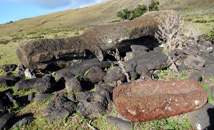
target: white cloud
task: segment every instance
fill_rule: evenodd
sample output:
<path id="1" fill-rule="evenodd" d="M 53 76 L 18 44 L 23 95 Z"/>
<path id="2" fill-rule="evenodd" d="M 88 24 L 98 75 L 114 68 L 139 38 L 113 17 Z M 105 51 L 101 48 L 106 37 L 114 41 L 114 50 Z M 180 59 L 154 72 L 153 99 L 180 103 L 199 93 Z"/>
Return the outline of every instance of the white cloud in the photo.
<path id="1" fill-rule="evenodd" d="M 65 8 L 77 8 L 84 7 L 90 5 L 96 4 L 100 2 L 107 1 L 105 0 L 11 0 L 9 1 L 22 2 L 26 2 L 35 4 L 41 7 L 46 8 L 53 9 L 62 7 Z"/>

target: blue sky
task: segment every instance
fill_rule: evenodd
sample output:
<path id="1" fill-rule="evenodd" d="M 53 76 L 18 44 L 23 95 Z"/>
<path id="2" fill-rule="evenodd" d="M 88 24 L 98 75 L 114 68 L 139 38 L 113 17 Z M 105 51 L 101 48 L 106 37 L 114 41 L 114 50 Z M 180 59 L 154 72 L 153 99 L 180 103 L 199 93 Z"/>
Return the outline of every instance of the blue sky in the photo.
<path id="1" fill-rule="evenodd" d="M 107 0 L 0 0 L 0 24 L 6 23 L 12 21 L 16 21 L 25 18 L 33 17 L 37 16 L 51 13 L 69 9 L 79 8 L 95 4 L 105 1 Z"/>

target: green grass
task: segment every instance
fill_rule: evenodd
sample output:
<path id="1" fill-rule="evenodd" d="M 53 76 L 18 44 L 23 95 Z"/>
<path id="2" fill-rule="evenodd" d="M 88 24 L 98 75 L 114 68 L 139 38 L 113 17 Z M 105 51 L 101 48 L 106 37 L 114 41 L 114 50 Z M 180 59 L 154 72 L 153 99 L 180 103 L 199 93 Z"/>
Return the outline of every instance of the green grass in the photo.
<path id="1" fill-rule="evenodd" d="M 165 129 L 163 130 L 170 129 L 174 130 L 183 129 L 192 129 L 191 123 L 189 122 L 187 118 L 183 117 L 181 115 L 173 118 L 180 118 L 178 119 L 171 119 L 174 117 L 163 119 L 157 120 L 143 123 L 139 124 L 136 124 L 138 125 L 134 127 L 138 127 L 137 126 L 140 128 L 145 130 L 154 129 Z"/>

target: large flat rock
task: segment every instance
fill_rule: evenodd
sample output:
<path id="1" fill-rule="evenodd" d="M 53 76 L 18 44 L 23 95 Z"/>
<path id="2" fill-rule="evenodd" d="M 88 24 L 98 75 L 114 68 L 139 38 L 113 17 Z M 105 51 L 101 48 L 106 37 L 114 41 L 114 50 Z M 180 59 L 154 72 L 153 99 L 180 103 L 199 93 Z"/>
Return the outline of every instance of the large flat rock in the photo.
<path id="1" fill-rule="evenodd" d="M 157 12 L 151 12 L 147 13 L 140 17 L 135 19 L 135 20 L 123 22 L 115 24 L 97 26 L 93 28 L 86 30 L 82 35 L 68 38 L 58 39 L 43 39 L 26 42 L 20 44 L 17 48 L 16 53 L 20 61 L 25 67 L 33 69 L 42 69 L 46 68 L 49 64 L 53 64 L 57 63 L 61 61 L 70 61 L 78 59 L 86 59 L 92 56 L 96 56 L 101 62 L 103 60 L 106 50 L 113 50 L 118 48 L 120 52 L 127 51 L 130 47 L 131 44 L 142 44 L 146 46 L 152 47 L 154 43 L 154 39 L 154 35 L 158 28 L 158 19 L 165 19 L 167 15 L 172 12 L 176 15 L 178 14 L 173 11 L 161 11 Z M 153 39 L 149 41 L 147 37 L 152 37 Z"/>
<path id="2" fill-rule="evenodd" d="M 141 122 L 160 119 L 165 118 L 192 111 L 199 109 L 207 102 L 207 96 L 206 92 L 202 86 L 198 82 L 191 80 L 183 80 L 181 81 L 172 81 L 168 82 L 158 81 L 152 81 L 140 82 L 124 85 L 119 86 L 114 89 L 113 95 L 113 99 L 117 109 L 121 115 L 135 122 Z"/>

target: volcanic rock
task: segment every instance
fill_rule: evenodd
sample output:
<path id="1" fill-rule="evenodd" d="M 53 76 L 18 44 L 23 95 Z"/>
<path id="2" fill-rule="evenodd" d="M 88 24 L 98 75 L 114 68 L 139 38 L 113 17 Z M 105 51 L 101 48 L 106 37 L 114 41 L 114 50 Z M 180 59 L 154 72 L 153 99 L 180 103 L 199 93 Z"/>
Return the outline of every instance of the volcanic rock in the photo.
<path id="1" fill-rule="evenodd" d="M 68 80 L 66 80 L 66 82 L 65 86 L 68 93 L 74 92 L 78 92 L 82 91 L 82 87 L 80 82 L 77 78 L 73 77 L 75 78 L 72 78 Z"/>
<path id="2" fill-rule="evenodd" d="M 8 64 L 0 66 L 0 68 L 7 72 L 10 71 L 14 71 L 16 69 L 17 65 L 15 64 Z"/>
<path id="3" fill-rule="evenodd" d="M 126 78 L 124 74 L 123 74 L 120 68 L 116 67 L 115 67 L 111 70 L 110 70 L 104 78 L 105 83 L 113 83 L 115 81 L 119 81 L 117 80 L 124 81 Z"/>
<path id="4" fill-rule="evenodd" d="M 67 117 L 75 112 L 75 104 L 64 97 L 65 96 L 58 95 L 56 98 L 49 103 L 46 109 L 43 113 L 42 116 L 43 116 L 47 119 L 51 121 L 55 121 L 66 118 Z"/>
<path id="5" fill-rule="evenodd" d="M 66 80 L 71 78 L 79 74 L 83 74 L 91 68 L 94 67 L 98 67 L 102 69 L 106 68 L 111 66 L 111 63 L 107 61 L 100 62 L 96 59 L 91 59 L 89 60 L 88 60 L 84 62 L 77 64 L 71 66 L 60 70 L 56 72 L 56 79 L 57 81 L 62 78 L 64 78 Z"/>
<path id="6" fill-rule="evenodd" d="M 202 69 L 203 65 L 204 67 L 205 62 L 206 61 L 202 58 L 198 56 L 197 57 L 192 55 L 189 55 L 184 61 L 184 63 L 188 68 L 193 69 L 198 69 L 198 70 Z"/>
<path id="7" fill-rule="evenodd" d="M 150 51 L 145 54 L 141 55 L 129 60 L 124 62 L 125 70 L 129 71 L 128 72 L 132 71 L 137 72 L 137 74 L 141 75 L 143 72 L 147 72 L 151 70 L 162 69 L 163 69 L 169 66 L 168 57 L 167 55 L 161 52 L 155 51 Z"/>
<path id="8" fill-rule="evenodd" d="M 110 95 L 109 91 L 108 91 L 105 89 L 101 89 L 97 90 L 97 88 L 95 92 L 85 92 L 77 93 L 77 100 L 80 101 L 77 106 L 77 112 L 79 112 L 82 116 L 86 117 L 91 118 L 91 119 L 100 117 L 103 114 L 105 114 L 110 111 L 112 107 Z"/>
<path id="9" fill-rule="evenodd" d="M 87 79 L 88 77 L 89 81 L 91 81 L 93 83 L 97 83 L 103 80 L 103 79 L 106 74 L 107 73 L 103 72 L 103 70 L 101 68 L 97 67 L 93 67 L 89 69 L 88 72 L 89 72 L 86 77 Z"/>
<path id="10" fill-rule="evenodd" d="M 106 122 L 110 124 L 119 128 L 119 130 L 132 130 L 133 128 L 133 127 L 131 123 L 131 122 L 123 120 L 119 118 L 113 117 L 107 117 L 106 120 Z"/>
<path id="11" fill-rule="evenodd" d="M 207 102 L 207 96 L 206 92 L 202 86 L 198 82 L 191 80 L 183 80 L 179 81 L 172 81 L 168 82 L 158 81 L 150 81 L 133 83 L 133 84 L 122 85 L 115 88 L 113 94 L 113 99 L 117 109 L 121 115 L 135 122 L 140 122 L 160 119 L 165 118 L 176 115 L 192 111 L 199 109 Z"/>
<path id="12" fill-rule="evenodd" d="M 191 123 L 194 129 L 201 130 L 205 130 L 205 129 L 209 130 L 213 130 L 214 128 L 214 106 L 211 104 L 208 103 L 200 109 L 196 111 L 191 112 L 187 114 L 187 117 Z"/>
<path id="13" fill-rule="evenodd" d="M 55 79 L 50 75 L 48 75 L 50 74 L 46 75 L 42 78 L 37 80 L 35 84 L 34 83 L 34 87 L 38 94 L 47 93 L 52 92 L 54 88 L 55 83 Z"/>
<path id="14" fill-rule="evenodd" d="M 13 113 L 6 113 L 8 114 L 4 114 L 4 115 L 0 117 L 0 130 L 6 129 L 10 124 L 11 126 L 11 121 L 15 114 Z"/>
<path id="15" fill-rule="evenodd" d="M 36 78 L 32 79 L 22 80 L 18 82 L 15 84 L 15 88 L 13 89 L 17 90 L 17 91 L 22 89 L 23 90 L 29 90 L 35 87 L 34 86 L 34 85 L 38 79 L 39 78 Z"/>
<path id="16" fill-rule="evenodd" d="M 16 77 L 12 74 L 14 73 L 9 73 L 11 72 L 8 73 L 4 76 L 0 78 L 0 87 L 5 86 L 6 87 L 15 85 L 15 83 L 16 83 L 21 79 L 18 77 Z"/>

